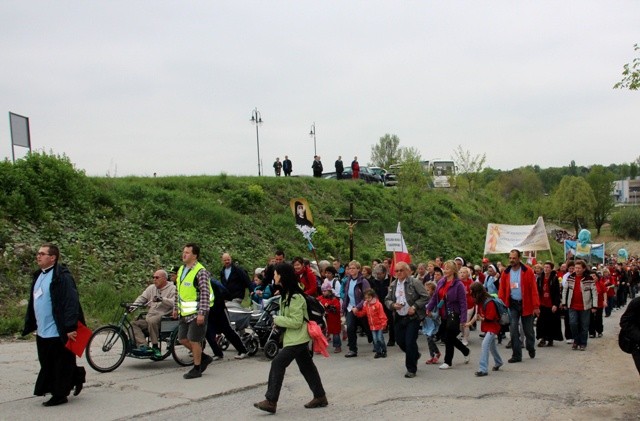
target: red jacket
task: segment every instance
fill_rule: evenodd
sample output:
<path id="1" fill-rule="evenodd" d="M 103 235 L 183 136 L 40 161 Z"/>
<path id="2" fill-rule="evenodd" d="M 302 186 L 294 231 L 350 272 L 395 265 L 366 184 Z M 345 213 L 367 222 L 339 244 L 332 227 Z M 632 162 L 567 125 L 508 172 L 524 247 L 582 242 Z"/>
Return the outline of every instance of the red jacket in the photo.
<path id="1" fill-rule="evenodd" d="M 340 311 L 341 307 L 339 299 L 334 296 L 328 297 L 323 296 L 319 296 L 318 300 L 325 308 L 325 315 L 327 323 L 327 334 L 339 334 L 341 331 L 341 318 Z"/>
<path id="2" fill-rule="evenodd" d="M 486 304 L 486 309 L 484 304 L 478 306 L 478 313 L 485 318 L 481 323 L 481 332 L 489 332 L 493 333 L 497 335 L 501 332 L 501 326 L 498 321 L 499 317 L 496 305 L 493 300 L 489 300 Z"/>
<path id="3" fill-rule="evenodd" d="M 305 265 L 301 271 L 295 274 L 299 276 L 300 282 L 303 286 L 304 293 L 311 296 L 316 297 L 317 295 L 317 280 L 315 275 L 311 268 Z"/>
<path id="4" fill-rule="evenodd" d="M 604 303 L 606 299 L 607 291 L 607 287 L 603 278 L 599 278 L 596 282 L 596 289 L 598 294 L 597 303 L 597 308 L 604 308 Z"/>
<path id="5" fill-rule="evenodd" d="M 540 305 L 536 279 L 535 275 L 532 268 L 522 263 L 521 262 L 520 288 L 522 292 L 522 316 L 528 316 L 533 314 L 534 310 L 539 310 Z M 501 275 L 498 296 L 504 302 L 507 307 L 510 307 L 510 296 L 511 288 L 510 275 L 511 267 L 507 267 Z"/>
<path id="6" fill-rule="evenodd" d="M 383 330 L 387 325 L 387 317 L 385 313 L 382 305 L 379 300 L 380 299 L 375 299 L 375 302 L 372 301 L 370 302 L 365 301 L 362 310 L 356 311 L 355 313 L 357 317 L 362 317 L 366 315 L 368 319 L 370 330 Z"/>

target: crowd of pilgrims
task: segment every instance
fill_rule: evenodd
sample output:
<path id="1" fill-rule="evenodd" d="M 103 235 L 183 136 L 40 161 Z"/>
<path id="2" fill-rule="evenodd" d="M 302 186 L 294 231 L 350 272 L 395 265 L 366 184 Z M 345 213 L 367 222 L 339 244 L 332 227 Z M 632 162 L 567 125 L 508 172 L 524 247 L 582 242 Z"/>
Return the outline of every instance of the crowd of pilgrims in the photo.
<path id="1" fill-rule="evenodd" d="M 624 262 L 617 262 L 613 258 L 606 264 L 589 265 L 583 260 L 568 260 L 557 267 L 551 262 L 537 263 L 534 259 L 521 263 L 530 267 L 535 273 L 541 311 L 535 321 L 537 347 L 554 346 L 554 342 L 566 341 L 575 350 L 586 350 L 586 341 L 575 341 L 570 324 L 569 310 L 588 311 L 588 324 L 583 321 L 579 328 L 588 329 L 589 338 L 598 338 L 603 336 L 603 317 L 609 317 L 614 310 L 624 307 L 628 299 L 636 297 L 640 278 L 636 257 Z M 344 265 L 338 260 L 317 262 L 295 257 L 291 262 L 306 294 L 316 296 L 326 309 L 327 336 L 335 354 L 342 352 L 342 342 L 347 339 L 346 312 L 342 304 L 346 293 L 345 285 L 349 276 L 361 278 L 369 291 L 364 297 L 369 307 L 376 308 L 369 314 L 363 310 L 355 314 L 358 334 L 374 344 L 375 358 L 386 357 L 386 348 L 396 345 L 394 331 L 393 312 L 383 304 L 392 280 L 392 259 L 373 260 L 370 265 L 362 265 L 355 260 Z M 460 341 L 464 346 L 468 345 L 470 332 L 477 329 L 476 324 L 482 312 L 473 295 L 473 284 L 478 282 L 489 296 L 497 297 L 502 273 L 508 267 L 498 260 L 494 263 L 484 257 L 480 265 L 467 262 L 461 257 L 456 257 L 457 277 L 464 286 L 467 298 L 467 316 L 460 333 Z M 276 262 L 284 260 L 284 253 L 279 250 L 266 267 L 255 269 L 251 294 L 254 307 L 259 307 L 262 301 L 277 293 L 273 280 L 273 267 Z M 444 259 L 437 257 L 432 261 L 409 264 L 413 276 L 424 284 L 429 295 L 433 294 L 436 286 L 443 274 Z M 437 364 L 441 356 L 438 346 L 444 339 L 444 323 L 439 325 L 427 316 L 422 323 L 422 332 L 427 339 L 430 354 L 424 363 Z M 570 302 L 561 302 L 566 296 L 567 282 L 571 275 L 571 282 L 582 280 L 584 286 L 576 291 L 589 291 L 591 287 L 597 295 L 592 308 L 585 308 L 583 303 L 590 300 L 574 295 Z M 509 325 L 500 327 L 496 342 L 501 344 L 509 330 Z M 380 344 L 375 332 L 381 332 L 388 335 L 388 342 Z M 357 274 L 349 274 L 348 266 L 357 266 Z M 345 356 L 357 356 L 354 352 L 348 351 Z M 505 346 L 511 348 L 511 340 Z"/>

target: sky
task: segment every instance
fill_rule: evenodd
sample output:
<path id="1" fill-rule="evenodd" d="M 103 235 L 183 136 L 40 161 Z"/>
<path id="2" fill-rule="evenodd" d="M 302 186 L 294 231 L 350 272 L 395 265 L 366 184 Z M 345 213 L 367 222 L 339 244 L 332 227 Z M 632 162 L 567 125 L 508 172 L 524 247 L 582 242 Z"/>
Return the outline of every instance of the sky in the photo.
<path id="1" fill-rule="evenodd" d="M 634 1 L 279 1 L 0 1 L 0 114 L 0 158 L 12 158 L 8 112 L 29 116 L 32 149 L 67 155 L 76 166 L 92 176 L 150 176 L 215 174 L 258 175 L 256 126 L 249 120 L 256 108 L 264 121 L 258 128 L 262 173 L 273 177 L 273 160 L 289 155 L 295 175 L 310 175 L 315 143 L 309 133 L 315 122 L 316 148 L 328 172 L 339 154 L 347 164 L 357 155 L 362 166 L 370 161 L 371 148 L 385 133 L 398 135 L 401 146 L 417 148 L 423 159 L 451 158 L 458 146 L 474 155 L 486 154 L 486 167 L 505 170 L 527 165 L 554 166 L 626 163 L 640 156 L 640 92 L 611 89 L 621 78 L 622 66 L 637 56 L 632 46 L 640 41 L 640 2 Z M 25 148 L 15 148 L 16 157 L 24 156 Z"/>

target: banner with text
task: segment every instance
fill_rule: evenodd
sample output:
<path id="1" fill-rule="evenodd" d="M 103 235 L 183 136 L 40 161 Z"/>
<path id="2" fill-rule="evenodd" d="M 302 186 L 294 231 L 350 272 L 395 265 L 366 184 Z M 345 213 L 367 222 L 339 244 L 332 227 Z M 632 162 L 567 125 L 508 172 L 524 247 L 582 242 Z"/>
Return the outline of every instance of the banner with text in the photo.
<path id="1" fill-rule="evenodd" d="M 488 224 L 485 242 L 484 255 L 490 254 L 509 253 L 513 248 L 522 251 L 549 250 L 550 246 L 543 219 L 540 216 L 534 225 L 520 225 Z"/>

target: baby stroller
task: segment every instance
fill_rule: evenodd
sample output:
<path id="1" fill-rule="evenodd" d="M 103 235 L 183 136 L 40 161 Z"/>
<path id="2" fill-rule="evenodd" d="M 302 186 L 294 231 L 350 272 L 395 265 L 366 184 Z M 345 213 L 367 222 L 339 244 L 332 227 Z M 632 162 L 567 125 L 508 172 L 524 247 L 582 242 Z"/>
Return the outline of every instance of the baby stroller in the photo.
<path id="1" fill-rule="evenodd" d="M 252 321 L 251 328 L 257 336 L 261 347 L 262 347 L 267 358 L 272 359 L 277 355 L 281 346 L 281 331 L 274 323 L 274 317 L 278 314 L 280 307 L 280 296 L 278 295 L 263 301 L 263 309 L 258 318 Z"/>
<path id="2" fill-rule="evenodd" d="M 254 320 L 258 320 L 261 314 L 259 311 L 254 311 L 229 303 L 227 306 L 227 312 L 231 326 L 238 334 L 247 351 L 248 355 L 255 355 L 260 347 L 258 336 L 252 329 L 246 330 L 251 327 L 251 325 Z M 218 337 L 217 342 L 221 349 L 226 350 L 229 346 L 229 340 L 222 334 Z"/>

